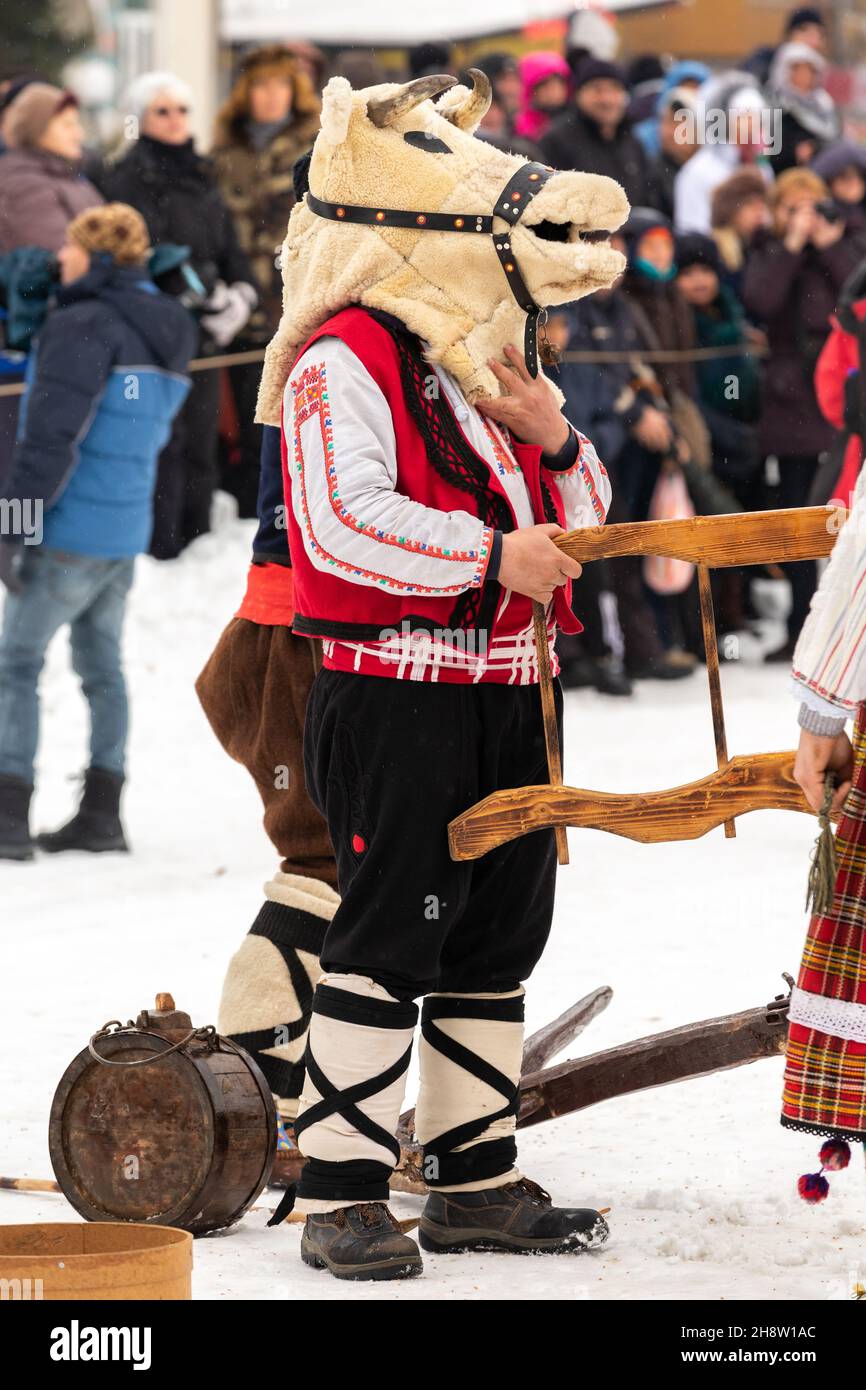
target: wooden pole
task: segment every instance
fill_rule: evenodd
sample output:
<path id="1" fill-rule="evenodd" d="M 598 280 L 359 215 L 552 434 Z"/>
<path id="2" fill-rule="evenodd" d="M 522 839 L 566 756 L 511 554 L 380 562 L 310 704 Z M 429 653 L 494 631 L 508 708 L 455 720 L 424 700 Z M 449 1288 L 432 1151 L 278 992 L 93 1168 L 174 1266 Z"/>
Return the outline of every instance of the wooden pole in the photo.
<path id="1" fill-rule="evenodd" d="M 61 1191 L 59 1184 L 53 1180 L 43 1179 L 4 1177 L 0 1175 L 0 1189 L 5 1189 L 32 1192 L 48 1192 L 57 1193 Z"/>
<path id="2" fill-rule="evenodd" d="M 709 570 L 705 564 L 698 564 L 698 574 L 701 614 L 717 761 L 717 765 L 720 771 L 727 767 L 729 763 L 722 696 L 718 652 L 711 585 Z M 724 823 L 726 838 L 736 838 L 735 820 L 731 819 Z"/>
<path id="3" fill-rule="evenodd" d="M 533 601 L 533 620 L 539 672 L 539 685 L 550 785 L 562 786 L 562 766 L 549 650 L 546 609 L 539 601 Z M 569 863 L 566 826 L 557 826 L 555 830 L 558 863 L 565 866 Z"/>

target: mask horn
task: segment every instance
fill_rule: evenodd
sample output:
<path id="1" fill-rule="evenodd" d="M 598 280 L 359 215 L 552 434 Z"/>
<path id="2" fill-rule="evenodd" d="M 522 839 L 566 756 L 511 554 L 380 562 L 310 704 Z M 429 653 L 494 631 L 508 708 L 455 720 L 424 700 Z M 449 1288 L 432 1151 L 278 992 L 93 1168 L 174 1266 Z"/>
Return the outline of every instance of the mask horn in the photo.
<path id="1" fill-rule="evenodd" d="M 402 85 L 393 96 L 370 99 L 367 104 L 367 113 L 373 124 L 380 128 L 392 124 L 395 119 L 412 109 L 425 99 L 433 98 L 457 84 L 457 79 L 453 76 L 442 74 L 435 74 L 421 77 Z"/>
<path id="2" fill-rule="evenodd" d="M 462 130 L 472 132 L 489 109 L 492 99 L 492 87 L 489 79 L 483 71 L 471 67 L 467 73 L 472 79 L 473 87 L 471 92 L 459 99 L 456 94 L 451 99 L 447 97 L 437 104 L 437 111 L 451 123 Z"/>

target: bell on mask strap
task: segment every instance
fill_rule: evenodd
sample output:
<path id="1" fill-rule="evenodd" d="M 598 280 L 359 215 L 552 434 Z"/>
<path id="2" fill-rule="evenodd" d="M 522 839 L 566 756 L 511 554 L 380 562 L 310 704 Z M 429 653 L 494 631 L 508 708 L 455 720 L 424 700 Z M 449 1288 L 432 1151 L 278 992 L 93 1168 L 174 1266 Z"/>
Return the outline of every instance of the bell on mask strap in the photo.
<path id="1" fill-rule="evenodd" d="M 560 348 L 548 338 L 546 329 L 548 317 L 548 312 L 546 308 L 541 310 L 538 319 L 538 342 L 539 358 L 544 366 L 556 366 L 560 363 L 562 354 Z"/>

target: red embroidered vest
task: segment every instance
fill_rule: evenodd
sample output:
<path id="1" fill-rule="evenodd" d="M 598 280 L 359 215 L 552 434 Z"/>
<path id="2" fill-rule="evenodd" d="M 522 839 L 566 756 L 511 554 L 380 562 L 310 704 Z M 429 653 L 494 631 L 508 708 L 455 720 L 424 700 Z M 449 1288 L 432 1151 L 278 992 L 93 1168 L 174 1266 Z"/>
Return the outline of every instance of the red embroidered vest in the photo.
<path id="1" fill-rule="evenodd" d="M 469 445 L 444 395 L 432 402 L 422 389 L 431 369 L 423 360 L 417 338 L 385 326 L 373 313 L 354 306 L 338 312 L 309 337 L 298 353 L 298 358 L 320 337 L 338 337 L 355 353 L 383 393 L 392 414 L 396 444 L 397 492 L 440 511 L 464 510 L 504 533 L 515 529 L 515 517 L 507 497 L 489 463 Z M 291 501 L 296 445 L 292 420 L 283 416 L 282 457 L 293 574 L 295 616 L 292 629 L 300 635 L 356 641 L 377 641 L 383 629 L 482 629 L 491 638 L 525 629 L 532 620 L 531 599 L 514 593 L 500 625 L 495 618 L 503 590 L 492 580 L 455 598 L 389 591 L 387 584 L 375 587 L 351 582 L 352 567 L 332 557 L 333 567 L 325 572 L 313 566 Z M 554 521 L 564 526 L 564 511 L 558 489 L 542 478 L 540 447 L 514 442 L 513 451 L 526 481 L 536 522 Z M 569 606 L 571 583 L 555 590 L 555 619 L 566 633 L 583 631 Z M 315 408 L 316 382 L 311 375 L 307 404 Z M 328 411 L 327 402 L 318 401 L 324 424 Z M 487 565 L 487 556 L 479 558 L 479 573 Z M 428 451 L 424 434 L 436 444 Z M 330 389 L 339 391 L 339 380 Z"/>

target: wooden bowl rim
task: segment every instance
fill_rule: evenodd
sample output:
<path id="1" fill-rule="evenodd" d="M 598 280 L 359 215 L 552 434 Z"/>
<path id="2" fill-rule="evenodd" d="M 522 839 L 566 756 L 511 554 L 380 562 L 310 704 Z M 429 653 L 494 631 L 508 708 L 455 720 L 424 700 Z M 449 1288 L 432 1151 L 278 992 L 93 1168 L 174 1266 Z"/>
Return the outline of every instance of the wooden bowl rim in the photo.
<path id="1" fill-rule="evenodd" d="M 127 1229 L 131 1232 L 146 1230 L 165 1234 L 167 1239 L 150 1244 L 136 1245 L 120 1248 L 66 1253 L 62 1255 L 64 1262 L 69 1260 L 80 1261 L 103 1260 L 107 1256 L 138 1256 L 171 1251 L 177 1246 L 188 1245 L 191 1250 L 193 1239 L 192 1233 L 176 1227 L 154 1223 L 111 1221 L 89 1222 L 83 1220 L 79 1222 L 0 1223 L 0 1263 L 5 1260 L 32 1260 L 43 1261 L 61 1253 L 49 1250 L 22 1252 L 4 1251 L 2 1244 L 3 1234 L 8 1231 L 58 1228 L 69 1231 L 87 1228 L 96 1231 L 100 1228 Z"/>

